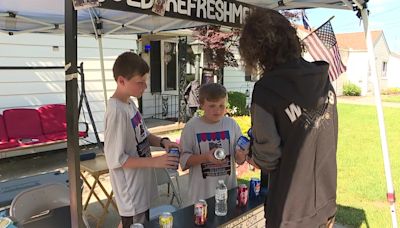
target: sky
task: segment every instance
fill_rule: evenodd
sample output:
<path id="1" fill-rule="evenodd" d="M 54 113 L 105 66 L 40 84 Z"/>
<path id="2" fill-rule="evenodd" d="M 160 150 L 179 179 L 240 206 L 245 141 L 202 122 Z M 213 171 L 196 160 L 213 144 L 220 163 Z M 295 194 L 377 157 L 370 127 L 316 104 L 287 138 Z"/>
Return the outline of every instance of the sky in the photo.
<path id="1" fill-rule="evenodd" d="M 400 19 L 399 15 L 400 11 L 400 0 L 370 0 L 368 3 L 368 7 L 370 11 L 369 18 L 369 25 L 372 31 L 377 30 L 383 30 L 385 38 L 391 51 L 400 54 L 400 25 Z M 318 27 L 326 21 L 332 16 L 334 16 L 331 22 L 335 33 L 363 32 L 363 24 L 357 16 L 355 11 L 326 9 L 312 9 L 306 10 L 306 14 L 309 20 L 310 26 L 314 28 Z"/>

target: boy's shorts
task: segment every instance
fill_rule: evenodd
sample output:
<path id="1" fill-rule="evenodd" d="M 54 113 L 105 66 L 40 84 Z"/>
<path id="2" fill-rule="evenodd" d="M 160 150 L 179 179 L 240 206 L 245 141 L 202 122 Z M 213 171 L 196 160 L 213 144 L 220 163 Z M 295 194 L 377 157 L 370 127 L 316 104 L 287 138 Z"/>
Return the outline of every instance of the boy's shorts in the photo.
<path id="1" fill-rule="evenodd" d="M 134 216 L 124 217 L 126 216 L 119 216 L 121 217 L 121 221 L 123 226 L 123 228 L 130 228 L 131 225 L 135 223 L 139 223 L 143 224 L 147 221 L 149 221 L 149 210 L 148 210 L 144 212 L 136 215 Z"/>

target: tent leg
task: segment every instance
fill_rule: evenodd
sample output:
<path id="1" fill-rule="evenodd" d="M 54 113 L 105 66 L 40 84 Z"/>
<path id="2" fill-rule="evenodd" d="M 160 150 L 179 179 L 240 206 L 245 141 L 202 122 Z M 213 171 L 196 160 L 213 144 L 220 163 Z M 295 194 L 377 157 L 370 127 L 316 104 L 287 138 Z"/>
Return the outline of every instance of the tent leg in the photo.
<path id="1" fill-rule="evenodd" d="M 70 201 L 71 227 L 81 228 L 84 227 L 82 217 L 82 200 L 80 178 L 80 154 L 78 134 L 78 106 L 77 89 L 78 91 L 77 78 L 78 73 L 77 70 L 77 12 L 75 11 L 71 0 L 65 0 L 65 75 L 66 85 L 67 127 L 67 146 L 68 168 L 69 181 Z"/>
<path id="2" fill-rule="evenodd" d="M 104 96 L 105 106 L 107 107 L 108 96 L 107 95 L 107 89 L 105 76 L 104 61 L 103 46 L 102 41 L 102 37 L 100 36 L 98 36 L 98 44 L 99 48 L 100 62 L 102 77 L 103 90 Z"/>
<path id="3" fill-rule="evenodd" d="M 371 77 L 374 89 L 374 94 L 377 113 L 379 125 L 380 133 L 381 145 L 383 156 L 387 188 L 387 199 L 390 205 L 391 214 L 392 220 L 392 227 L 397 228 L 397 220 L 395 208 L 395 196 L 393 184 L 392 179 L 390 163 L 389 154 L 385 129 L 384 118 L 380 92 L 380 88 L 377 74 L 375 58 L 374 49 L 371 34 L 368 25 L 368 14 L 367 9 L 365 6 L 361 11 L 362 18 L 364 27 L 364 31 L 366 38 L 367 46 L 369 61 L 371 72 Z"/>

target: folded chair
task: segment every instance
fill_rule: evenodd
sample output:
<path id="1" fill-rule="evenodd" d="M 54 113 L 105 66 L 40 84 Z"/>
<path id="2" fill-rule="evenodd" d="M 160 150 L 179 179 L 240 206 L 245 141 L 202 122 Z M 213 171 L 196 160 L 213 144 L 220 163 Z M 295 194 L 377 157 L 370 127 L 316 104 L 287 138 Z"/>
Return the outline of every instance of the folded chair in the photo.
<path id="1" fill-rule="evenodd" d="M 70 205 L 69 190 L 65 184 L 57 183 L 53 183 L 49 184 L 45 184 L 25 190 L 16 195 L 11 204 L 10 209 L 10 214 L 12 218 L 16 221 L 18 225 L 24 225 L 29 222 L 34 217 L 40 219 L 40 215 L 48 214 L 51 210 L 68 206 Z"/>
<path id="2" fill-rule="evenodd" d="M 171 187 L 172 191 L 172 195 L 171 199 L 170 204 L 172 204 L 174 199 L 176 198 L 178 206 L 180 207 L 182 205 L 182 201 L 179 189 L 176 188 L 174 183 L 171 178 L 169 171 L 166 169 L 155 169 L 154 168 L 158 187 L 159 186 L 166 184 L 168 184 L 168 188 Z"/>
<path id="3" fill-rule="evenodd" d="M 171 177 L 169 170 L 163 168 L 159 169 L 155 168 L 157 169 L 154 169 L 158 186 L 162 186 L 163 185 L 168 184 L 167 189 L 168 187 L 168 197 L 169 195 L 169 188 L 173 189 L 172 190 L 172 196 L 170 202 L 170 204 L 162 205 L 155 207 L 150 209 L 150 220 L 157 218 L 160 215 L 164 212 L 171 212 L 171 213 L 177 210 L 177 208 L 173 205 L 172 204 L 174 199 L 176 197 L 178 206 L 181 207 L 182 203 L 182 198 L 181 200 L 180 192 L 176 189 Z"/>

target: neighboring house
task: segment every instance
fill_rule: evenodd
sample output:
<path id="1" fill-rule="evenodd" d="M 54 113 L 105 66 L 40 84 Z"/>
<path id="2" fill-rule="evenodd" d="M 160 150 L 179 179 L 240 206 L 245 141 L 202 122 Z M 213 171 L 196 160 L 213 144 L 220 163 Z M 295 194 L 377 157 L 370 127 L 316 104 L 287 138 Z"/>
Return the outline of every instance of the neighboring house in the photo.
<path id="1" fill-rule="evenodd" d="M 388 84 L 391 87 L 400 88 L 400 54 L 392 52 L 389 58 L 389 61 L 387 66 Z"/>
<path id="2" fill-rule="evenodd" d="M 361 94 L 365 95 L 369 93 L 373 93 L 373 86 L 371 80 L 371 71 L 369 65 L 368 55 L 364 32 L 356 32 L 354 33 L 350 33 L 336 34 L 336 36 L 340 51 L 343 63 L 347 66 L 347 71 L 340 76 L 336 83 L 337 85 L 338 94 L 342 94 L 342 89 L 343 85 L 349 82 L 353 83 L 359 86 L 362 90 Z M 393 87 L 399 87 L 399 77 L 400 65 L 395 63 L 399 58 L 391 54 L 391 52 L 385 38 L 383 31 L 380 30 L 371 32 L 374 49 L 377 74 L 379 81 L 381 91 Z M 398 82 L 396 84 L 392 82 Z"/>

